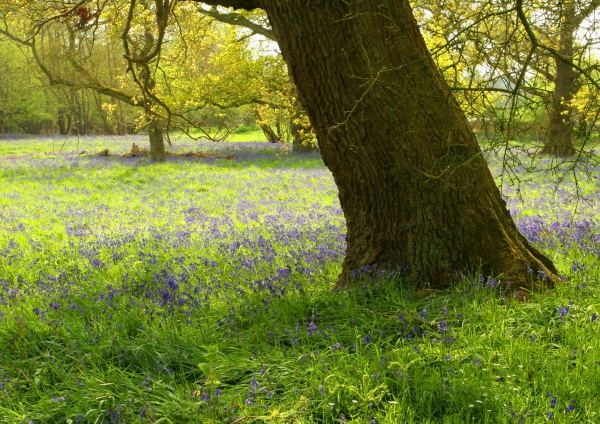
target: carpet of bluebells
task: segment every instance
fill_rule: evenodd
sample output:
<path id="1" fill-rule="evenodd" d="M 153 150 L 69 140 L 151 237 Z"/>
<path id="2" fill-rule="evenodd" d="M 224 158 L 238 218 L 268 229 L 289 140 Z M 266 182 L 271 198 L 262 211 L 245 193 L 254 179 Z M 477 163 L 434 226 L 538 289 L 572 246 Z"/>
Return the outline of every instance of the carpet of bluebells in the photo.
<path id="1" fill-rule="evenodd" d="M 554 260 L 565 282 L 550 294 L 534 294 L 528 303 L 505 296 L 494 278 L 466 274 L 451 291 L 431 293 L 413 289 L 395 271 L 374 269 L 351 290 L 333 294 L 331 288 L 339 272 L 345 249 L 345 223 L 332 177 L 317 154 L 293 154 L 287 147 L 265 143 L 231 143 L 213 144 L 174 139 L 171 152 L 201 151 L 236 156 L 235 160 L 172 158 L 156 166 L 144 158 L 95 157 L 79 151 L 125 153 L 133 142 L 145 147 L 144 137 L 31 138 L 5 137 L 0 141 L 0 423 L 239 423 L 243 422 L 408 423 L 600 422 L 600 293 L 598 260 L 600 256 L 600 179 L 578 183 L 587 200 L 575 202 L 568 179 L 556 190 L 551 177 L 532 175 L 518 187 L 503 188 L 509 207 L 522 233 Z"/>

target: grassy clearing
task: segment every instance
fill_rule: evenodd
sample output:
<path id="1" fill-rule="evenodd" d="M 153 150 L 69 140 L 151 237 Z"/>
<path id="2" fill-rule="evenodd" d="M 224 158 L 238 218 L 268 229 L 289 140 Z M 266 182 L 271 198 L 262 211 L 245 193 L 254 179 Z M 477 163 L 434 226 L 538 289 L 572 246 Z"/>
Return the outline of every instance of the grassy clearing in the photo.
<path id="1" fill-rule="evenodd" d="M 344 222 L 332 177 L 316 155 L 292 155 L 264 143 L 213 145 L 179 141 L 175 148 L 236 152 L 236 161 L 171 159 L 159 166 L 135 159 L 83 157 L 73 154 L 43 155 L 49 140 L 0 140 L 0 385 L 0 423 L 109 422 L 303 422 L 408 423 L 600 422 L 599 269 L 598 182 L 583 187 L 592 200 L 573 218 L 567 192 L 552 192 L 550 179 L 541 176 L 521 187 L 524 202 L 514 200 L 515 193 L 507 190 L 509 206 L 523 232 L 554 259 L 567 281 L 551 296 L 535 296 L 534 302 L 522 303 L 502 296 L 493 280 L 468 275 L 452 290 L 420 298 L 397 274 L 381 271 L 381 277 L 342 293 L 330 293 L 344 253 Z M 140 138 L 112 139 L 85 138 L 91 150 L 127 148 Z M 14 151 L 35 154 L 15 158 Z"/>

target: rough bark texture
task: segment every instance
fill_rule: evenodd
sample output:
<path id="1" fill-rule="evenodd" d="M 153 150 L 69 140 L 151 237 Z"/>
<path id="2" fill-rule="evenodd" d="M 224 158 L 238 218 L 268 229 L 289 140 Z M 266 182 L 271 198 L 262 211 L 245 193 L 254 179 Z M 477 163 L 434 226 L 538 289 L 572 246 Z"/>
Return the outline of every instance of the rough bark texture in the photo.
<path id="1" fill-rule="evenodd" d="M 555 59 L 556 67 L 556 71 L 554 81 L 555 87 L 552 102 L 551 129 L 550 137 L 542 151 L 543 153 L 550 154 L 557 156 L 569 156 L 575 154 L 572 138 L 571 101 L 573 96 L 572 91 L 576 76 L 574 69 L 571 65 L 557 58 Z M 575 12 L 571 7 L 566 10 L 561 23 L 559 45 L 559 52 L 566 57 L 572 58 L 574 51 L 573 47 L 574 39 L 573 32 L 574 24 L 571 22 L 574 18 Z"/>
<path id="2" fill-rule="evenodd" d="M 164 139 L 164 128 L 162 123 L 157 120 L 153 120 L 150 124 L 148 128 L 149 139 L 151 148 L 150 155 L 152 161 L 164 161 L 166 156 L 165 152 Z"/>
<path id="3" fill-rule="evenodd" d="M 298 90 L 299 98 L 315 129 L 323 159 L 335 178 L 347 224 L 347 250 L 337 287 L 343 286 L 352 281 L 353 271 L 374 264 L 385 266 L 408 264 L 411 275 L 435 287 L 444 287 L 453 281 L 457 272 L 482 265 L 485 273 L 501 274 L 514 287 L 530 288 L 539 270 L 550 276 L 549 284 L 558 279 L 553 264 L 527 242 L 517 229 L 496 186 L 465 116 L 447 90 L 441 75 L 431 59 L 412 13 L 408 0 L 351 0 L 342 2 L 319 0 L 259 0 L 248 2 L 237 0 L 238 7 L 261 7 L 267 11 L 273 29 Z"/>

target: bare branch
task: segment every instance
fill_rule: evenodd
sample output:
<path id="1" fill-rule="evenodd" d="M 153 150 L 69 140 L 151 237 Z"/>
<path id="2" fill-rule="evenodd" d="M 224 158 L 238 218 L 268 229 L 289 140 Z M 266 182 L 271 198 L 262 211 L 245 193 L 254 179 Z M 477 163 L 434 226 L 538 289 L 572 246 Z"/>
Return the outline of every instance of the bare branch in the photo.
<path id="1" fill-rule="evenodd" d="M 244 27 L 250 29 L 255 33 L 260 34 L 273 41 L 277 42 L 274 32 L 271 30 L 253 22 L 240 14 L 234 13 L 220 13 L 214 7 L 209 10 L 198 7 L 198 11 L 219 21 L 225 23 Z"/>
<path id="2" fill-rule="evenodd" d="M 188 0 L 198 3 L 203 3 L 208 5 L 215 6 L 231 7 L 235 9 L 242 9 L 250 11 L 261 7 L 260 0 L 201 0 Z"/>

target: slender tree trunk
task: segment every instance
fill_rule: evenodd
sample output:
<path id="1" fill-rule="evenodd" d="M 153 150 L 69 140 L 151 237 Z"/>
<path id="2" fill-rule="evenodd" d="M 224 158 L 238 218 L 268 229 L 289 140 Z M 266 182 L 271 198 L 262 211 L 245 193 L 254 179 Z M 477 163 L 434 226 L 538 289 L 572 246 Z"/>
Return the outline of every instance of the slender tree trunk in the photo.
<path id="1" fill-rule="evenodd" d="M 549 276 L 549 284 L 558 279 L 552 262 L 535 249 L 518 231 L 501 196 L 464 114 L 448 91 L 438 70 L 431 59 L 407 0 L 352 0 L 343 2 L 315 0 L 234 0 L 219 3 L 241 7 L 261 7 L 266 10 L 291 74 L 298 88 L 299 98 L 315 128 L 321 153 L 335 180 L 347 224 L 347 250 L 337 287 L 344 286 L 352 280 L 353 272 L 369 265 L 392 266 L 407 264 L 413 276 L 435 287 L 442 287 L 452 282 L 458 272 L 481 265 L 486 273 L 503 274 L 503 280 L 517 287 L 532 288 L 531 270 L 535 279 L 539 270 Z"/>
<path id="2" fill-rule="evenodd" d="M 150 154 L 152 162 L 164 161 L 166 156 L 164 142 L 164 127 L 161 121 L 157 120 L 153 120 L 149 125 L 148 130 L 150 144 L 151 148 Z"/>
<path id="3" fill-rule="evenodd" d="M 260 127 L 265 135 L 265 136 L 270 143 L 277 143 L 280 141 L 277 135 L 269 125 L 264 121 L 263 121 L 259 111 L 255 109 L 255 115 L 258 121 L 257 122 Z"/>
<path id="4" fill-rule="evenodd" d="M 69 134 L 70 130 L 70 125 L 68 125 L 67 120 L 68 112 L 66 109 L 60 108 L 58 109 L 57 118 L 57 122 L 59 129 L 59 131 L 61 135 L 65 135 Z"/>
<path id="5" fill-rule="evenodd" d="M 94 92 L 92 93 L 96 108 L 99 115 L 102 121 L 105 133 L 111 135 L 116 135 L 116 132 L 113 126 L 109 123 L 108 118 L 106 111 L 102 107 L 102 100 L 99 94 Z"/>
<path id="6" fill-rule="evenodd" d="M 554 81 L 555 87 L 552 102 L 551 129 L 549 140 L 541 152 L 558 156 L 570 156 L 575 154 L 572 137 L 572 107 L 571 105 L 573 84 L 576 78 L 574 70 L 571 65 L 557 58 L 555 59 L 556 67 L 556 71 Z M 575 13 L 572 5 L 567 5 L 561 25 L 559 45 L 559 52 L 564 56 L 571 58 L 573 57 L 573 25 L 571 22 Z"/>

